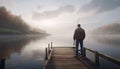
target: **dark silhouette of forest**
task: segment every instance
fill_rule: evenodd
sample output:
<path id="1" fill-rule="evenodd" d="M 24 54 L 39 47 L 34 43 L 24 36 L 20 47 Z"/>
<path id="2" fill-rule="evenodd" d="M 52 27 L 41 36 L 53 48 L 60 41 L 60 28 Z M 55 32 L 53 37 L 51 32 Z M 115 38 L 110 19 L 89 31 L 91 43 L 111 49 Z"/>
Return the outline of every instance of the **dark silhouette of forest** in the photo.
<path id="1" fill-rule="evenodd" d="M 2 7 L 4 6 L 0 7 L 0 34 L 45 34 L 45 31 L 44 31 L 40 29 L 39 30 L 37 29 L 30 29 L 32 28 L 28 25 L 27 24 L 21 17 L 22 16 L 18 16 L 14 15 L 4 7 Z"/>

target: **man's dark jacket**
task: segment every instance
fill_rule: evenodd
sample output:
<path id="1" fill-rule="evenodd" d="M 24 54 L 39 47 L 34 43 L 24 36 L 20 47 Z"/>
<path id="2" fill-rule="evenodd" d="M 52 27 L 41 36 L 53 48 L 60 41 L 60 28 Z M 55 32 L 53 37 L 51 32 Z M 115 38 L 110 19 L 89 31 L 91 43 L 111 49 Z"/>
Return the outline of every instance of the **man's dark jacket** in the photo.
<path id="1" fill-rule="evenodd" d="M 80 27 L 76 29 L 74 33 L 73 39 L 76 40 L 84 40 L 85 36 L 85 32 L 84 29 L 83 29 Z"/>

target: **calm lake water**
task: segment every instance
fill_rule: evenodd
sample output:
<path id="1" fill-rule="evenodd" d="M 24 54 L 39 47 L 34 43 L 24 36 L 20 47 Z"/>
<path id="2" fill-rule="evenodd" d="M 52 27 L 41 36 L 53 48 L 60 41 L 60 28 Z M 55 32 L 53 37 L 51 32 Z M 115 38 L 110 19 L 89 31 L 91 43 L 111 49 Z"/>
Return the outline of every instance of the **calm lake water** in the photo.
<path id="1" fill-rule="evenodd" d="M 48 43 L 53 42 L 53 46 L 66 46 L 70 47 L 74 46 L 73 43 L 72 37 L 66 36 L 62 35 L 64 36 L 58 35 L 54 36 L 42 37 L 38 35 L 26 36 L 19 36 L 15 35 L 17 36 L 0 36 L 0 58 L 5 59 L 5 69 L 43 69 L 44 61 L 45 46 L 46 47 L 47 47 Z M 106 54 L 114 58 L 119 59 L 120 59 L 120 35 L 104 36 L 104 37 L 99 35 L 97 36 L 89 36 L 85 39 L 84 44 L 84 46 L 93 50 L 95 50 L 102 53 Z M 101 58 L 100 61 L 100 68 L 103 69 L 120 69 L 120 66 L 116 65 Z M 87 57 L 93 61 L 94 61 L 94 55 L 91 53 L 87 52 Z"/>

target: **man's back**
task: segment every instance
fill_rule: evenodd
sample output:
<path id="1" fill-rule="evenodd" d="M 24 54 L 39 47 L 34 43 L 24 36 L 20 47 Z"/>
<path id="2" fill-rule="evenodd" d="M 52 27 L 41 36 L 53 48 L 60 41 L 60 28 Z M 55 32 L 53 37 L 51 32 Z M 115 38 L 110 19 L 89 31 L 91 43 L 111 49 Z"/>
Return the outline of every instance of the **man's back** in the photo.
<path id="1" fill-rule="evenodd" d="M 79 27 L 75 30 L 73 38 L 75 42 L 76 42 L 76 56 L 78 56 L 78 53 L 79 43 L 81 47 L 81 55 L 84 55 L 83 48 L 83 41 L 85 37 L 85 33 L 84 29 L 82 29 L 80 24 L 76 25 Z M 77 41 L 75 41 L 75 40 L 76 40 Z"/>
<path id="2" fill-rule="evenodd" d="M 80 27 L 76 29 L 74 33 L 73 39 L 76 40 L 84 40 L 85 36 L 85 32 L 84 29 L 83 29 Z"/>

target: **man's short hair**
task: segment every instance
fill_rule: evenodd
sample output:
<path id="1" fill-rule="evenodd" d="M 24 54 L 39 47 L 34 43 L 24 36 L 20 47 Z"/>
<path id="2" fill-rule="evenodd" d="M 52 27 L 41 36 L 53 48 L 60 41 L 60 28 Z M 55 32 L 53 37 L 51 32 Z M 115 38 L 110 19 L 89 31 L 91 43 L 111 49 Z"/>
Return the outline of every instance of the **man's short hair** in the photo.
<path id="1" fill-rule="evenodd" d="M 81 25 L 79 24 L 76 26 L 81 27 Z"/>

